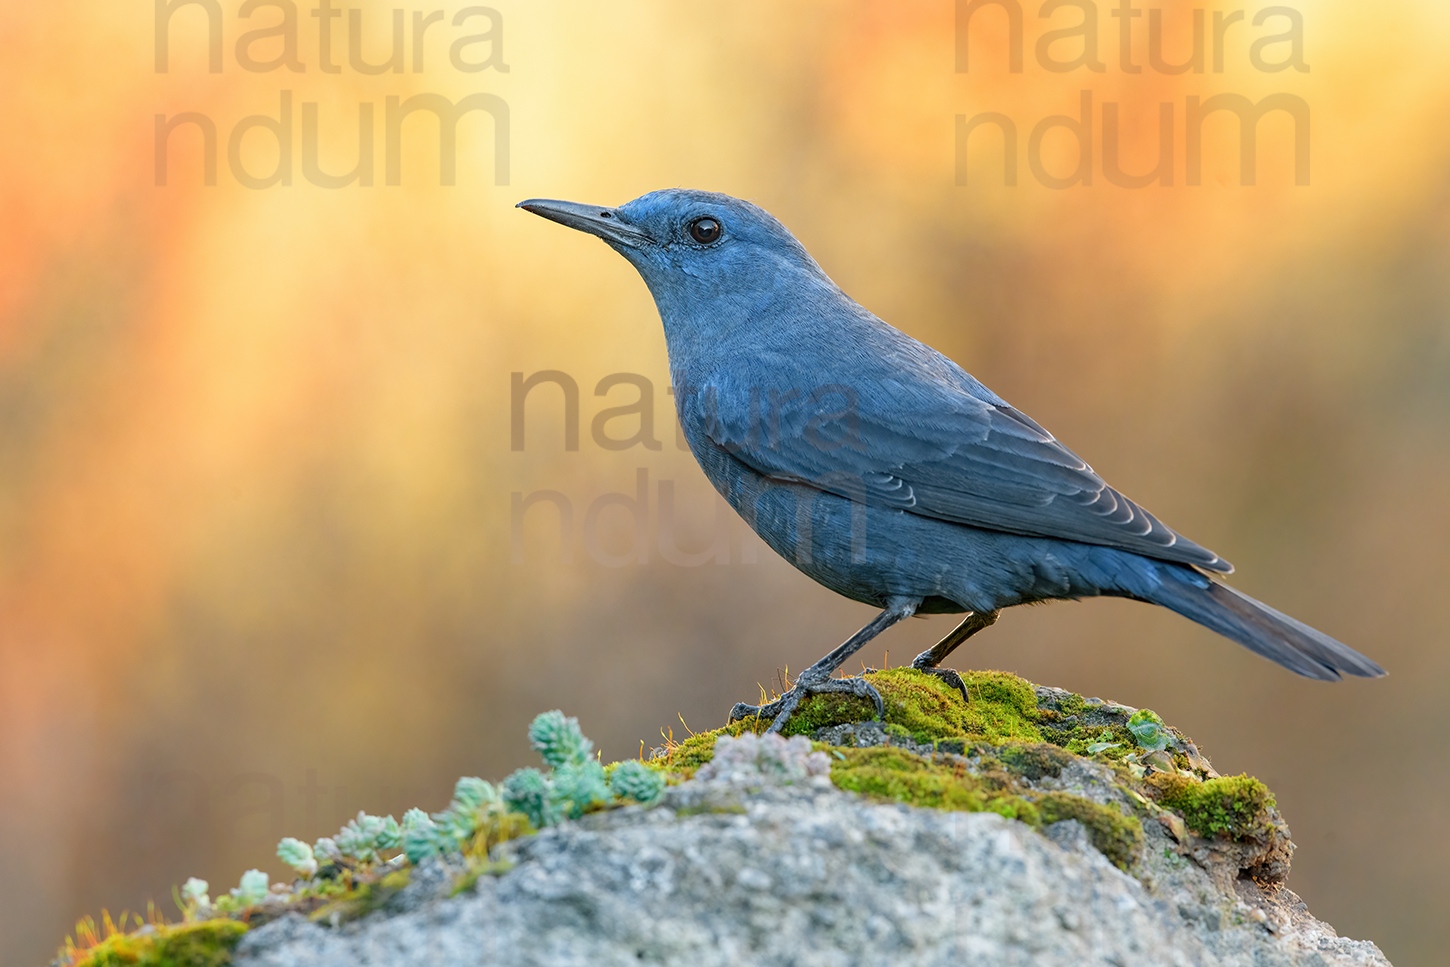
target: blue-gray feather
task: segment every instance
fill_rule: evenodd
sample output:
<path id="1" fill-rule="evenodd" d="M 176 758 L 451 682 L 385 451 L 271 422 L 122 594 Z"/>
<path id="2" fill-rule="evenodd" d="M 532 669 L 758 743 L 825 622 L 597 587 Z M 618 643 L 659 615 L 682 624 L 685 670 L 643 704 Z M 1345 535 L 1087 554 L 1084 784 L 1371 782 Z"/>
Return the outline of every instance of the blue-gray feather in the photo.
<path id="1" fill-rule="evenodd" d="M 893 600 L 919 600 L 918 612 L 985 612 L 1036 601 L 1109 595 L 1135 598 L 1172 608 L 1304 676 L 1383 675 L 1377 665 L 1342 644 L 1223 585 L 1211 575 L 1233 570 L 1219 555 L 1185 538 L 1106 483 L 1085 461 L 942 354 L 888 325 L 847 296 L 773 216 L 748 202 L 707 191 L 669 190 L 650 193 L 615 210 L 546 201 L 521 203 L 538 213 L 600 236 L 637 268 L 655 298 L 664 325 L 678 410 L 687 441 L 711 482 L 771 547 L 815 580 L 850 598 L 884 607 Z M 703 240 L 691 235 L 704 219 L 717 223 L 719 235 Z"/>

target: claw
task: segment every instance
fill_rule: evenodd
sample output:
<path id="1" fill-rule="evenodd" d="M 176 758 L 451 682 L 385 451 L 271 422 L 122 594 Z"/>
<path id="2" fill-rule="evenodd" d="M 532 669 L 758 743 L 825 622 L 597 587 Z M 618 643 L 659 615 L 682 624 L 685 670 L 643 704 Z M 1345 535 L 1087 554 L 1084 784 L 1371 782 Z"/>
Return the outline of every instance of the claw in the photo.
<path id="1" fill-rule="evenodd" d="M 748 718 L 773 717 L 779 710 L 782 703 L 778 701 L 758 706 L 742 702 L 733 706 L 728 719 L 730 723 Z"/>
<path id="2" fill-rule="evenodd" d="M 914 663 L 913 667 L 918 671 L 935 676 L 960 693 L 965 703 L 970 704 L 970 698 L 965 683 L 957 672 L 951 669 L 924 665 L 919 665 Z"/>
<path id="3" fill-rule="evenodd" d="M 874 705 L 877 719 L 884 720 L 885 711 L 884 702 L 878 690 L 863 678 L 856 677 L 841 679 L 827 677 L 815 680 L 800 679 L 776 701 L 760 706 L 738 703 L 732 708 L 729 721 L 733 722 L 749 717 L 772 718 L 767 733 L 780 733 L 799 704 L 808 694 L 847 693 L 870 700 Z"/>

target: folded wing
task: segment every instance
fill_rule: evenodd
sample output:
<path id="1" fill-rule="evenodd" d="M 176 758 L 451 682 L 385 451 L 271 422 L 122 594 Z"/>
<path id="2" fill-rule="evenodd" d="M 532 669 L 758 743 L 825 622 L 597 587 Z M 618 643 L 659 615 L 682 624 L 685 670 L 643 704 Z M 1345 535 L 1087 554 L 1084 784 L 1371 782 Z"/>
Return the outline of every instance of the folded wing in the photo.
<path id="1" fill-rule="evenodd" d="M 1094 543 L 1218 572 L 1231 572 L 1231 565 L 1211 551 L 1183 537 L 1110 486 L 1089 465 L 1031 419 L 1000 400 L 983 399 L 969 390 L 981 387 L 973 380 L 968 387 L 939 382 L 903 384 L 888 381 L 838 389 L 836 401 L 827 393 L 754 393 L 754 404 L 732 397 L 729 385 L 706 386 L 682 405 L 699 408 L 708 437 L 738 460 L 767 477 L 804 483 L 828 492 L 945 521 L 1016 534 Z"/>

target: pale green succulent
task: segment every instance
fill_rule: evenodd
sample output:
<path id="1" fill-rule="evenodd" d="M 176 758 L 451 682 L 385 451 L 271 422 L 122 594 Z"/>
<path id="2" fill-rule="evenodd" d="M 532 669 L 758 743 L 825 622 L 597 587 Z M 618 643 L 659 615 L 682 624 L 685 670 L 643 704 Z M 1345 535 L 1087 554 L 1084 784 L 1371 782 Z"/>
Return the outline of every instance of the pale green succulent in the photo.
<path id="1" fill-rule="evenodd" d="M 478 825 L 478 816 L 471 810 L 451 807 L 443 811 L 432 815 L 432 819 L 435 823 L 435 834 L 437 844 L 441 850 L 453 852 L 461 849 L 473 835 Z"/>
<path id="2" fill-rule="evenodd" d="M 402 847 L 410 863 L 417 864 L 429 857 L 437 855 L 442 851 L 441 837 L 438 825 L 422 809 L 412 808 L 405 813 L 402 823 Z"/>
<path id="3" fill-rule="evenodd" d="M 476 776 L 458 779 L 448 808 L 431 816 L 419 808 L 406 811 L 402 822 L 361 812 L 333 837 L 321 837 L 312 846 L 289 836 L 278 843 L 277 856 L 303 878 L 315 878 L 323 865 L 340 863 L 365 873 L 386 852 L 401 849 L 410 863 L 417 864 L 431 857 L 485 848 L 528 828 L 507 814 L 520 813 L 539 830 L 623 799 L 648 804 L 658 800 L 665 786 L 664 776 L 640 762 L 631 760 L 616 766 L 610 779 L 575 719 L 553 710 L 535 718 L 529 729 L 529 740 L 550 768 L 547 772 L 531 768 L 517 770 L 498 787 Z M 220 905 L 231 911 L 262 903 L 270 893 L 267 874 L 250 869 Z M 179 894 L 186 910 L 209 905 L 206 882 L 192 878 Z"/>
<path id="4" fill-rule="evenodd" d="M 210 899 L 208 894 L 209 886 L 208 881 L 191 876 L 180 889 L 180 895 L 183 906 L 190 910 L 210 906 Z"/>
<path id="5" fill-rule="evenodd" d="M 309 879 L 317 874 L 319 865 L 312 849 L 308 844 L 291 837 L 285 837 L 279 843 L 277 849 L 277 855 L 284 863 L 296 871 L 301 877 Z"/>
<path id="6" fill-rule="evenodd" d="M 630 799 L 645 805 L 655 802 L 661 795 L 665 787 L 665 779 L 662 774 L 637 760 L 626 760 L 617 765 L 608 782 L 614 795 L 622 799 Z"/>
<path id="7" fill-rule="evenodd" d="M 547 765 L 554 769 L 583 764 L 592 757 L 593 744 L 583 735 L 576 718 L 564 716 L 561 711 L 555 710 L 538 715 L 530 725 L 528 732 L 530 743 L 540 754 Z"/>
<path id="8" fill-rule="evenodd" d="M 603 766 L 593 754 L 593 744 L 582 735 L 577 721 L 556 710 L 538 715 L 529 728 L 530 742 L 552 769 L 548 774 L 531 768 L 517 770 L 505 780 L 500 789 L 505 808 L 526 816 L 538 829 L 552 826 L 567 818 L 577 818 L 594 807 L 612 804 L 619 793 L 605 778 Z M 636 801 L 654 801 L 663 785 L 634 771 L 643 765 L 624 767 L 621 783 L 645 797 Z M 632 792 L 622 794 L 636 799 Z"/>
<path id="9" fill-rule="evenodd" d="M 550 782 L 538 769 L 524 768 L 514 772 L 502 783 L 503 801 L 509 810 L 525 815 L 535 827 L 540 829 L 559 823 L 564 817 L 564 812 L 553 798 Z"/>
<path id="10" fill-rule="evenodd" d="M 579 764 L 570 763 L 556 769 L 548 779 L 550 802 L 568 818 L 578 818 L 592 806 L 609 804 L 615 798 L 605 778 L 603 767 L 598 760 L 591 758 Z"/>
<path id="11" fill-rule="evenodd" d="M 334 839 L 330 837 L 321 837 L 313 846 L 314 857 L 321 863 L 336 863 L 342 859 L 343 855 Z"/>
<path id="12" fill-rule="evenodd" d="M 456 782 L 453 798 L 454 805 L 461 805 L 472 810 L 477 810 L 487 805 L 501 802 L 499 794 L 492 784 L 480 778 L 474 777 L 463 777 Z"/>
<path id="13" fill-rule="evenodd" d="M 373 816 L 360 811 L 357 817 L 341 829 L 335 840 L 338 851 L 344 856 L 363 863 L 376 862 L 380 851 L 395 849 L 401 844 L 401 830 L 393 816 L 381 817 Z"/>
<path id="14" fill-rule="evenodd" d="M 241 876 L 239 886 L 230 891 L 231 896 L 244 906 L 250 906 L 262 903 L 267 898 L 269 891 L 269 878 L 266 873 L 257 869 L 250 869 Z"/>
<path id="15" fill-rule="evenodd" d="M 476 777 L 464 777 L 455 784 L 454 797 L 447 809 L 431 816 L 435 827 L 431 834 L 437 851 L 456 852 L 464 848 L 490 816 L 505 812 L 506 808 L 499 792 L 492 784 Z M 422 833 L 415 833 L 414 850 L 426 851 L 426 843 Z"/>

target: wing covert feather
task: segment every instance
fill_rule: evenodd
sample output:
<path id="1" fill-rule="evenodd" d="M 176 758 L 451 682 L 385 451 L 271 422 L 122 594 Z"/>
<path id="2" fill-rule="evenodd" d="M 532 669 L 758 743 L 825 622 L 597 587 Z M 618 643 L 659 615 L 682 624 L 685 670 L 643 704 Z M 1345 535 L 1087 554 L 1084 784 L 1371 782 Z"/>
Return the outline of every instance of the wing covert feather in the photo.
<path id="1" fill-rule="evenodd" d="M 1034 421 L 1005 403 L 983 400 L 962 389 L 938 384 L 925 393 L 919 383 L 907 388 L 889 383 L 877 384 L 874 392 L 851 392 L 851 404 L 832 412 L 833 403 L 798 393 L 757 394 L 754 406 L 730 397 L 727 385 L 713 385 L 681 402 L 701 409 L 708 438 L 762 475 L 808 484 L 847 497 L 950 522 L 1024 535 L 1095 543 L 1215 571 L 1232 570 L 1218 555 L 1186 539 L 1109 485 L 1085 462 Z"/>

